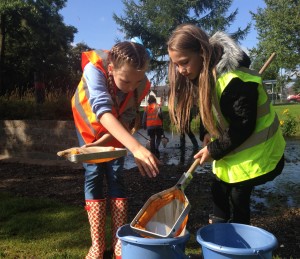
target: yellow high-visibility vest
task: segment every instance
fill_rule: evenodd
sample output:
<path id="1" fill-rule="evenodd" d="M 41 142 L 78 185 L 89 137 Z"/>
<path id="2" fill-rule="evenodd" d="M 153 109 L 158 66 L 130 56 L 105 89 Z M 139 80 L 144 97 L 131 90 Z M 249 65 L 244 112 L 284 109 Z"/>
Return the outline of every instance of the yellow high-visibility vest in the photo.
<path id="1" fill-rule="evenodd" d="M 279 121 L 262 83 L 261 77 L 251 69 L 241 68 L 240 69 L 223 74 L 218 78 L 216 86 L 216 97 L 214 101 L 213 109 L 217 122 L 223 130 L 228 126 L 228 122 L 222 114 L 220 110 L 220 100 L 222 92 L 233 78 L 239 78 L 245 82 L 254 82 L 258 83 L 258 93 L 256 128 L 250 137 L 247 140 L 234 150 L 221 159 L 213 162 L 213 171 L 216 176 L 223 181 L 229 183 L 236 183 L 255 178 L 268 173 L 274 169 L 284 153 L 286 143 L 281 131 Z"/>

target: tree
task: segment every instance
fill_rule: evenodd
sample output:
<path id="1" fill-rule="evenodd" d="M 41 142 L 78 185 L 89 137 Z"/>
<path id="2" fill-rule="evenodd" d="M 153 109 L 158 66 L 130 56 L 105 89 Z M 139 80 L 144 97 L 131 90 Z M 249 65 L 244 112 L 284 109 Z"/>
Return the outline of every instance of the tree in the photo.
<path id="1" fill-rule="evenodd" d="M 294 83 L 293 87 L 293 91 L 296 93 L 300 93 L 300 77 L 297 77 Z"/>
<path id="2" fill-rule="evenodd" d="M 88 51 L 92 49 L 86 44 L 84 43 L 78 43 L 78 44 L 70 49 L 68 56 L 68 73 L 70 78 L 69 79 L 69 83 L 70 88 L 74 88 L 77 87 L 78 82 L 79 82 L 82 75 L 81 58 L 82 52 Z"/>
<path id="3" fill-rule="evenodd" d="M 265 0 L 266 8 L 259 8 L 256 14 L 252 12 L 252 16 L 256 23 L 256 28 L 257 30 L 259 43 L 257 47 L 251 50 L 251 56 L 256 56 L 257 63 L 262 66 L 261 62 L 273 52 L 276 52 L 276 58 L 270 68 L 275 69 L 278 73 L 280 69 L 288 70 L 292 73 L 299 69 L 300 58 L 299 54 L 300 48 L 300 6 L 298 0 Z M 274 78 L 268 78 L 273 80 Z"/>
<path id="4" fill-rule="evenodd" d="M 232 0 L 146 0 L 135 1 L 133 0 L 122 0 L 124 7 L 124 16 L 118 16 L 114 13 L 113 18 L 120 27 L 119 29 L 124 33 L 126 40 L 136 36 L 141 36 L 145 46 L 152 50 L 153 58 L 151 70 L 155 71 L 155 75 L 152 79 L 157 83 L 165 78 L 167 69 L 167 52 L 166 43 L 169 36 L 176 26 L 183 23 L 190 23 L 198 25 L 204 29 L 209 33 L 212 34 L 218 30 L 226 31 L 229 26 L 233 23 L 238 12 L 237 9 L 231 13 L 227 14 L 229 8 L 232 3 Z M 230 34 L 237 40 L 243 40 L 250 30 L 251 22 L 243 29 L 239 28 L 236 32 Z"/>
<path id="5" fill-rule="evenodd" d="M 12 31 L 16 23 L 17 18 L 19 15 L 19 13 L 26 9 L 27 5 L 24 1 L 19 0 L 13 1 L 5 1 L 5 0 L 0 2 L 0 94 L 2 91 L 2 87 L 3 78 L 4 74 L 3 67 L 5 60 L 5 48 L 6 36 L 8 31 Z M 8 29 L 11 27 L 12 29 Z M 15 11 L 18 10 L 18 12 Z"/>
<path id="6" fill-rule="evenodd" d="M 2 83 L 0 90 L 2 93 L 16 86 L 24 88 L 28 87 L 32 84 L 34 72 L 45 73 L 45 80 L 58 80 L 64 74 L 67 63 L 67 55 L 77 29 L 72 26 L 66 26 L 63 22 L 63 17 L 57 12 L 64 7 L 67 0 L 2 0 L 0 6 L 1 29 L 0 34 L 0 42 L 1 52 L 0 67 Z"/>
<path id="7" fill-rule="evenodd" d="M 278 73 L 278 69 L 276 64 L 275 63 L 276 56 L 274 57 L 271 63 L 262 75 L 262 79 L 264 80 L 277 78 Z M 251 68 L 257 71 L 259 71 L 271 55 L 268 56 L 258 55 L 253 58 L 253 60 L 251 66 Z M 250 53 L 252 53 L 251 50 Z"/>

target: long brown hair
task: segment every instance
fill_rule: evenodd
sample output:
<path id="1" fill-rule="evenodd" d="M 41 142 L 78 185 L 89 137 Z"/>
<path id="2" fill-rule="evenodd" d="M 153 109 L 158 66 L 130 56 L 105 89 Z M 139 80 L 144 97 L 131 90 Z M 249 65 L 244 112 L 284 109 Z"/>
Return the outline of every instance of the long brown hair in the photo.
<path id="1" fill-rule="evenodd" d="M 210 44 L 208 35 L 197 26 L 189 24 L 183 24 L 176 28 L 171 35 L 167 43 L 169 50 L 181 52 L 182 51 L 190 51 L 202 56 L 203 62 L 203 68 L 198 78 L 192 81 L 183 76 L 178 72 L 174 63 L 170 60 L 168 73 L 170 86 L 169 99 L 169 112 L 172 120 L 180 131 L 185 130 L 189 122 L 189 116 L 193 103 L 193 95 L 195 91 L 197 92 L 199 109 L 200 111 L 201 119 L 206 129 L 214 136 L 219 136 L 220 132 L 213 115 L 213 111 L 212 106 L 215 93 L 216 75 L 216 71 L 215 67 L 221 55 L 222 51 L 221 47 L 216 45 L 214 46 Z"/>
<path id="2" fill-rule="evenodd" d="M 114 68 L 118 69 L 127 64 L 138 70 L 147 70 L 149 63 L 150 59 L 145 47 L 141 44 L 126 41 L 115 44 L 109 52 L 108 57 L 108 62 L 113 64 Z M 108 75 L 108 89 L 114 103 L 115 108 L 119 118 L 119 104 L 118 104 L 115 90 L 116 88 L 113 77 L 112 75 Z M 135 104 L 136 112 L 136 117 L 133 125 L 131 131 L 132 134 L 139 129 L 140 125 L 140 117 L 139 108 L 140 104 L 138 100 L 138 93 L 136 88 L 134 91 Z"/>

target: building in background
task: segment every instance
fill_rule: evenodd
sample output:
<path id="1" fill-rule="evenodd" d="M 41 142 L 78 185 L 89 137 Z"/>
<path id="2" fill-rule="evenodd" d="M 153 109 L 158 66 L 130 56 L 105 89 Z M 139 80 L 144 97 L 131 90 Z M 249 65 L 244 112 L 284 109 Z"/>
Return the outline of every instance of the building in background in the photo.
<path id="1" fill-rule="evenodd" d="M 144 107 L 148 105 L 148 102 L 147 102 L 150 95 L 153 95 L 156 99 L 158 104 L 159 104 L 162 106 L 168 106 L 168 93 L 169 89 L 168 85 L 163 85 L 165 86 L 155 86 L 151 87 L 150 92 L 149 92 L 141 103 L 141 106 Z"/>

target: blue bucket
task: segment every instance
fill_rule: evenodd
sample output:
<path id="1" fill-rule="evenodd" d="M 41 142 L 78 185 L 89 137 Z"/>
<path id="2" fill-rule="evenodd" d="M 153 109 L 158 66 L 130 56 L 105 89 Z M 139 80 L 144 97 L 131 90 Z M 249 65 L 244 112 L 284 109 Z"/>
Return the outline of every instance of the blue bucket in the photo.
<path id="1" fill-rule="evenodd" d="M 197 240 L 200 244 L 202 248 L 202 254 L 205 259 L 213 258 L 214 259 L 250 259 L 259 258 L 272 259 L 272 251 L 277 247 L 278 243 L 276 237 L 272 234 L 260 228 L 243 224 L 229 223 L 216 223 L 200 228 L 197 232 Z"/>
<path id="2" fill-rule="evenodd" d="M 186 234 L 182 236 L 171 238 L 144 238 L 140 235 L 132 230 L 129 224 L 127 224 L 119 228 L 116 235 L 121 240 L 122 248 L 122 259 L 164 259 L 168 258 L 177 259 L 189 258 L 184 254 L 185 250 L 185 246 L 190 237 L 189 231 L 186 231 Z"/>

